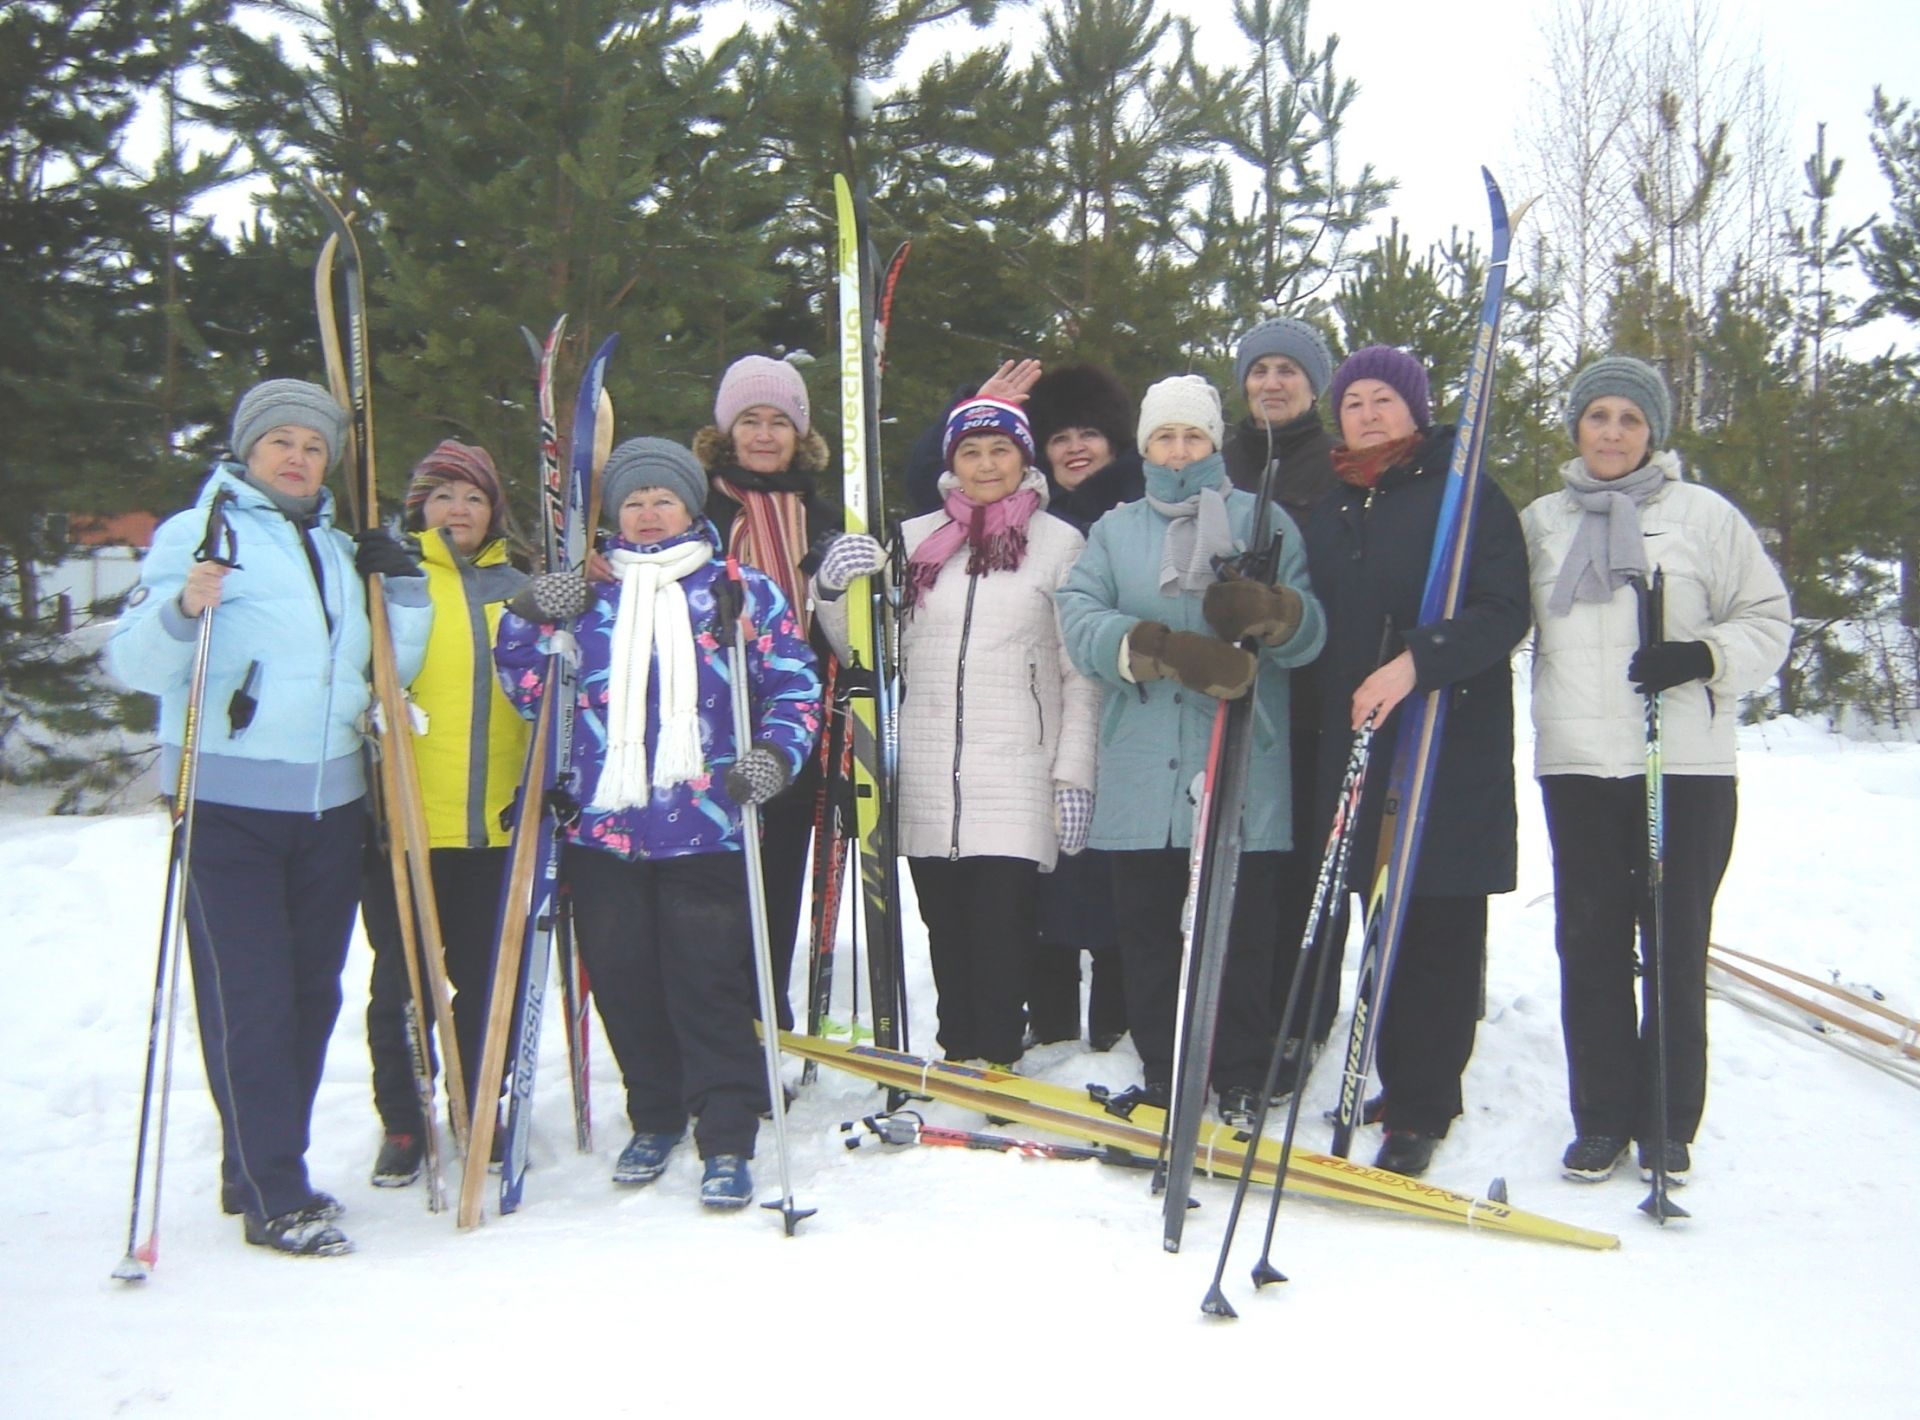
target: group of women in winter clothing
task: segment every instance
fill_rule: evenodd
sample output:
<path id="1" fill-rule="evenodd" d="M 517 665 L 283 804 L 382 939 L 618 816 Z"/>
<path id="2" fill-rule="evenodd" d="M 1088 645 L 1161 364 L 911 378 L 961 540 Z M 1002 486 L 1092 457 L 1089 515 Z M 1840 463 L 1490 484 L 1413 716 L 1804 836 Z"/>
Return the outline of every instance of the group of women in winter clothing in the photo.
<path id="1" fill-rule="evenodd" d="M 1382 1167 L 1419 1175 L 1457 1115 L 1480 1003 L 1490 895 L 1516 885 L 1511 654 L 1533 627 L 1536 760 L 1552 842 L 1574 1140 L 1563 1159 L 1570 1177 L 1603 1179 L 1652 1121 L 1650 1006 L 1635 1011 L 1635 928 L 1645 924 L 1643 696 L 1665 696 L 1668 1174 L 1683 1178 L 1705 1092 L 1704 960 L 1711 906 L 1732 845 L 1735 702 L 1778 669 L 1790 629 L 1784 589 L 1748 523 L 1663 451 L 1672 415 L 1658 372 L 1616 355 L 1579 372 L 1566 411 L 1578 455 L 1523 517 L 1483 479 L 1462 605 L 1446 622 L 1422 624 L 1419 607 L 1454 431 L 1433 421 L 1425 369 L 1407 352 L 1372 346 L 1338 366 L 1308 323 L 1278 316 L 1251 329 L 1236 352 L 1247 417 L 1228 427 L 1218 392 L 1195 375 L 1155 383 L 1130 421 L 1125 391 L 1103 370 L 1011 362 L 946 417 L 930 508 L 901 528 L 898 834 L 928 931 L 942 1053 L 1012 1067 L 1031 1042 L 1080 1036 L 1079 950 L 1093 950 L 1091 1034 L 1100 1049 L 1131 1031 L 1150 1098 L 1170 1085 L 1196 779 L 1221 700 L 1253 697 L 1253 765 L 1212 1078 L 1224 1119 L 1245 1121 L 1275 1042 L 1316 1054 L 1336 1014 L 1338 985 L 1280 1021 L 1352 731 L 1370 719 L 1384 748 L 1408 697 L 1440 689 L 1449 699 L 1422 854 L 1380 1037 Z M 414 469 L 404 538 L 337 532 L 324 479 L 345 445 L 345 415 L 322 389 L 270 380 L 239 401 L 230 448 L 192 508 L 163 524 L 109 654 L 121 680 L 161 697 L 161 738 L 177 761 L 198 618 L 218 610 L 200 751 L 198 820 L 187 902 L 200 1037 L 223 1128 L 222 1199 L 253 1243 L 311 1256 L 347 1251 L 337 1200 L 311 1187 L 303 1155 L 355 906 L 363 899 L 376 958 L 367 1024 L 384 1139 L 375 1182 L 411 1181 L 424 1128 L 403 1035 L 405 972 L 385 853 L 369 844 L 363 749 L 370 635 L 363 576 L 382 575 L 400 672 L 419 711 L 415 732 L 469 1110 L 493 1106 L 501 1084 L 476 1079 L 508 830 L 527 738 L 557 650 L 578 655 L 572 744 L 581 800 L 562 858 L 578 942 L 624 1083 L 632 1134 L 613 1176 L 626 1185 L 655 1181 L 692 1125 L 708 1207 L 747 1203 L 758 1118 L 771 1108 L 757 1045 L 741 809 L 761 806 L 777 1016 L 783 1025 L 811 823 L 824 656 L 845 651 L 847 587 L 888 571 L 888 548 L 840 527 L 813 480 L 829 464 L 796 369 L 751 356 L 730 367 L 694 447 L 637 438 L 615 448 L 601 480 L 608 536 L 587 571 L 529 577 L 508 558 L 501 481 L 487 451 L 447 440 Z M 1387 776 L 1383 753 L 1368 779 L 1339 910 L 1368 886 Z M 1268 466 L 1278 555 L 1270 580 L 1235 576 Z M 740 738 L 729 713 L 728 646 L 743 637 L 752 721 Z M 1667 624 L 1643 645 L 1637 598 L 1655 570 L 1667 586 Z M 194 558 L 216 510 L 232 533 L 233 564 Z"/>

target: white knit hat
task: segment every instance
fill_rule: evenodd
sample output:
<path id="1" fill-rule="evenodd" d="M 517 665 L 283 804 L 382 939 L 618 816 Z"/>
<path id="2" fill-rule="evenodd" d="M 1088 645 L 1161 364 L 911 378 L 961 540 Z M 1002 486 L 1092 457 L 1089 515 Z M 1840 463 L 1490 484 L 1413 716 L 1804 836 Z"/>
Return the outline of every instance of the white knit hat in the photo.
<path id="1" fill-rule="evenodd" d="M 1189 425 L 1206 431 L 1218 451 L 1224 443 L 1224 427 L 1221 396 L 1203 376 L 1183 375 L 1167 378 L 1150 387 L 1142 399 L 1137 432 L 1138 444 L 1143 450 L 1155 429 L 1171 424 Z"/>

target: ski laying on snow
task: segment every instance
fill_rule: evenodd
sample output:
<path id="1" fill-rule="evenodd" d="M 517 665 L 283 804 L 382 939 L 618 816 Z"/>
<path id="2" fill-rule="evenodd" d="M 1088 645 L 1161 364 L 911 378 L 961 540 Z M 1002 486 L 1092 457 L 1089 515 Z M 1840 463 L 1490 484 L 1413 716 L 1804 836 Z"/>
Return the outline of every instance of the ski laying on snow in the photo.
<path id="1" fill-rule="evenodd" d="M 1152 1171 L 1157 1165 L 1153 1158 L 1105 1145 L 1074 1145 L 1000 1135 L 930 1124 L 915 1110 L 898 1110 L 842 1122 L 843 1145 L 850 1152 L 874 1140 L 893 1146 L 930 1145 L 1048 1160 L 1095 1161 L 1117 1167 Z M 863 1128 L 868 1134 L 854 1132 Z"/>
<path id="2" fill-rule="evenodd" d="M 945 1101 L 1013 1122 L 1152 1157 L 1158 1154 L 1165 1112 L 1097 1089 L 1076 1090 L 994 1069 L 917 1056 L 873 1045 L 847 1045 L 783 1032 L 782 1045 L 789 1053 L 872 1080 L 890 1089 Z M 1285 1174 L 1290 1189 L 1321 1198 L 1600 1250 L 1617 1248 L 1617 1237 L 1525 1212 L 1487 1198 L 1472 1198 L 1417 1180 L 1344 1160 L 1295 1149 Z M 1195 1171 L 1229 1179 L 1247 1164 L 1248 1138 L 1209 1120 L 1201 1128 L 1195 1159 Z M 1278 1175 L 1278 1147 L 1272 1139 L 1259 1140 L 1250 1170 L 1254 1182 L 1271 1185 Z"/>

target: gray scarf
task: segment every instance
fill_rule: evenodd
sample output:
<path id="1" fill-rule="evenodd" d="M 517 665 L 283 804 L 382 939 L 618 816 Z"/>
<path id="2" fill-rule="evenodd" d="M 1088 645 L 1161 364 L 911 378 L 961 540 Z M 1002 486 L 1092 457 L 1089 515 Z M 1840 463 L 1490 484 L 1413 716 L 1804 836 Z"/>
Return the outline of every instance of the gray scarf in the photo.
<path id="1" fill-rule="evenodd" d="M 1648 567 L 1638 508 L 1662 488 L 1675 462 L 1671 453 L 1661 452 L 1635 471 L 1609 481 L 1594 478 L 1581 458 L 1565 463 L 1560 472 L 1566 487 L 1583 511 L 1547 603 L 1553 615 L 1568 615 L 1576 601 L 1606 604 L 1620 587 L 1647 574 Z"/>
<path id="2" fill-rule="evenodd" d="M 1147 503 L 1169 521 L 1162 547 L 1157 589 L 1166 594 L 1183 592 L 1202 593 L 1219 579 L 1214 559 L 1234 556 L 1242 550 L 1232 533 L 1224 495 L 1231 487 L 1221 454 L 1215 452 L 1176 472 L 1150 463 L 1144 464 Z"/>

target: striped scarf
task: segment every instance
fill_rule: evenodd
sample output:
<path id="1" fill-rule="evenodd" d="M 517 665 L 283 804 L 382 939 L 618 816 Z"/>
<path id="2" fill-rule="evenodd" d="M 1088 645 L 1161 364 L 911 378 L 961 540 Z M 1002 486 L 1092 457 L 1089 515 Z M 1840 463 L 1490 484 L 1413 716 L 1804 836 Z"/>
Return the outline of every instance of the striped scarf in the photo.
<path id="1" fill-rule="evenodd" d="M 726 554 L 741 564 L 761 571 L 776 583 L 793 609 L 803 637 L 810 633 L 810 613 L 804 596 L 799 565 L 810 549 L 803 493 L 790 488 L 744 486 L 728 478 L 715 476 L 712 487 L 741 506 L 741 512 L 732 519 L 727 536 Z M 760 480 L 770 484 L 777 475 Z"/>

